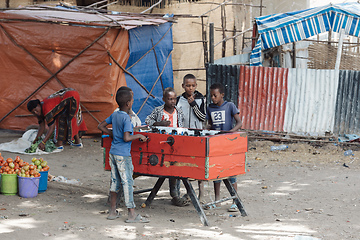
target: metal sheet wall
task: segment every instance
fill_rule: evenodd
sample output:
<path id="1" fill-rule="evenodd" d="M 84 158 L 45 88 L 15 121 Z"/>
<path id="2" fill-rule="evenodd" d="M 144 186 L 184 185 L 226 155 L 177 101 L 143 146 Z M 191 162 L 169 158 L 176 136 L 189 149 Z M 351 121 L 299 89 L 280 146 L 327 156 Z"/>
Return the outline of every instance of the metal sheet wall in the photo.
<path id="1" fill-rule="evenodd" d="M 339 74 L 338 92 L 337 94 L 336 109 L 334 131 L 335 134 L 360 134 L 360 96 L 360 71 L 341 70 Z"/>
<path id="2" fill-rule="evenodd" d="M 211 103 L 210 92 L 209 90 L 211 85 L 214 83 L 222 83 L 225 87 L 225 100 L 229 102 L 233 102 L 236 106 L 238 103 L 238 97 L 239 75 L 239 66 L 209 64 L 207 68 L 207 72 L 206 93 L 206 98 L 207 104 Z"/>
<path id="3" fill-rule="evenodd" d="M 324 135 L 327 131 L 338 135 L 349 134 L 355 134 L 360 135 L 360 71 L 343 70 L 339 71 L 331 70 L 271 68 L 259 67 L 218 65 L 210 64 L 207 69 L 207 94 L 212 83 L 219 82 L 226 86 L 225 100 L 237 103 L 244 129 L 276 131 L 281 131 L 311 135 Z M 210 98 L 208 93 L 207 100 L 210 104 Z"/>
<path id="4" fill-rule="evenodd" d="M 240 68 L 239 91 L 239 100 L 238 98 L 240 114 L 243 124 L 243 128 L 247 129 L 277 131 L 283 131 L 283 126 L 288 92 L 287 87 L 287 83 L 288 69 L 284 68 L 254 67 L 242 66 Z"/>
<path id="5" fill-rule="evenodd" d="M 339 72 L 334 70 L 299 69 L 294 68 L 289 70 L 288 84 L 289 92 L 289 96 L 287 102 L 287 107 L 284 124 L 284 131 L 288 132 L 303 133 L 322 135 L 328 131 L 333 132 L 335 113 L 337 91 L 338 89 L 338 76 Z"/>

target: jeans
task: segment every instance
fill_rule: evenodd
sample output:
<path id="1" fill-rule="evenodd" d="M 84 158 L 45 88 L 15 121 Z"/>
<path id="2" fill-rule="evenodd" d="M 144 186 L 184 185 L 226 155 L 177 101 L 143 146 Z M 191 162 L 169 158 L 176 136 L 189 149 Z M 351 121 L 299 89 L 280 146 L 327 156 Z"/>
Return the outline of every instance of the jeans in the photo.
<path id="1" fill-rule="evenodd" d="M 237 182 L 236 176 L 232 176 L 234 177 L 229 177 L 229 180 L 231 184 L 233 184 Z M 222 180 L 215 180 L 214 183 L 221 183 Z"/>
<path id="2" fill-rule="evenodd" d="M 109 154 L 110 156 L 111 176 L 110 191 L 118 193 L 120 189 L 122 184 L 122 189 L 124 193 L 125 204 L 127 208 L 136 208 L 134 201 L 133 194 L 133 167 L 132 160 L 131 156 L 121 156 L 117 155 Z"/>
<path id="3" fill-rule="evenodd" d="M 170 194 L 172 198 L 176 197 L 180 197 L 180 180 L 173 177 L 169 177 L 169 184 Z"/>

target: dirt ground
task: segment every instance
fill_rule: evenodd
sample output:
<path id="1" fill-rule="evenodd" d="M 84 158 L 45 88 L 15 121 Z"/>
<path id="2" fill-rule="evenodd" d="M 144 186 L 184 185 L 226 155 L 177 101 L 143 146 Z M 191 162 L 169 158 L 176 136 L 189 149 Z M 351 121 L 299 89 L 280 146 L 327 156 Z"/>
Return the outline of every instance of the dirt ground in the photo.
<path id="1" fill-rule="evenodd" d="M 136 211 L 152 221 L 147 224 L 128 224 L 124 222 L 126 218 L 126 208 L 122 205 L 118 210 L 123 214 L 120 218 L 110 221 L 106 217 L 110 172 L 103 169 L 103 151 L 100 137 L 83 138 L 84 149 L 77 149 L 66 146 L 63 152 L 41 156 L 50 164 L 50 173 L 55 176 L 65 176 L 68 180 L 77 179 L 82 185 L 74 185 L 56 181 L 49 182 L 47 191 L 29 199 L 13 196 L 0 195 L 0 239 L 149 239 L 247 239 L 295 239 L 299 240 L 320 239 L 360 239 L 360 197 L 359 150 L 353 146 L 354 156 L 344 156 L 344 148 L 333 144 L 313 145 L 306 143 L 288 144 L 288 150 L 279 152 L 270 152 L 270 146 L 278 144 L 268 141 L 249 141 L 247 173 L 238 177 L 238 192 L 249 216 L 243 217 L 238 213 L 226 212 L 231 202 L 224 202 L 219 209 L 213 209 L 205 211 L 211 226 L 203 226 L 194 206 L 178 207 L 171 205 L 167 181 L 162 187 L 151 205 L 145 208 L 139 208 L 149 194 L 145 193 L 135 195 Z M 153 187 L 157 179 L 153 177 L 140 177 L 135 180 L 135 191 Z M 0 131 L 0 143 L 7 142 L 22 137 L 19 133 Z M 206 201 L 211 201 L 213 194 L 212 182 L 205 183 Z M 16 157 L 16 153 L 2 152 L 5 157 Z M 222 185 L 222 197 L 229 197 L 226 188 Z M 32 156 L 28 155 L 19 156 L 30 163 Z M 191 183 L 197 193 L 197 182 Z M 186 192 L 182 184 L 182 193 Z"/>

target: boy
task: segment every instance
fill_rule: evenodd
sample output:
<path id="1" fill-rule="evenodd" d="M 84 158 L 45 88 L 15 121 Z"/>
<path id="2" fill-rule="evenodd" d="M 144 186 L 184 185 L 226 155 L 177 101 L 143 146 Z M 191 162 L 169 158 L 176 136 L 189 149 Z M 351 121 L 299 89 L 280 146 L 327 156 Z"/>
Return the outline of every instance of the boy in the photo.
<path id="1" fill-rule="evenodd" d="M 128 209 L 128 219 L 124 222 L 131 223 L 139 222 L 146 223 L 150 221 L 139 214 L 135 215 L 135 204 L 133 198 L 133 166 L 130 152 L 131 146 L 131 141 L 138 139 L 141 141 L 145 141 L 148 139 L 144 136 L 139 134 L 133 136 L 133 127 L 129 115 L 133 102 L 133 98 L 131 92 L 128 90 L 122 90 L 117 92 L 116 97 L 116 101 L 118 104 L 120 110 L 113 113 L 104 121 L 98 125 L 98 128 L 105 133 L 109 134 L 113 139 L 109 154 L 110 156 L 111 175 L 110 194 L 110 210 L 107 219 L 113 220 L 119 217 L 119 214 L 116 209 L 116 204 L 117 192 L 119 191 L 121 183 L 124 192 L 125 204 Z M 112 132 L 106 127 L 108 124 L 112 124 Z"/>
<path id="2" fill-rule="evenodd" d="M 210 86 L 210 95 L 212 102 L 207 109 L 207 113 L 206 118 L 208 121 L 208 129 L 215 130 L 220 130 L 233 132 L 238 130 L 241 128 L 242 124 L 239 114 L 239 111 L 233 103 L 231 102 L 224 101 L 225 90 L 223 85 L 219 83 L 215 83 Z M 220 200 L 220 187 L 221 179 L 214 182 L 215 201 Z M 237 190 L 236 176 L 229 178 L 236 192 Z M 230 211 L 237 211 L 237 206 L 233 203 L 229 210 Z M 233 119 L 237 122 L 233 128 Z"/>
<path id="3" fill-rule="evenodd" d="M 134 128 L 136 127 L 140 127 L 141 125 L 141 121 L 140 119 L 135 112 L 134 113 L 132 109 L 131 109 L 129 113 L 130 118 Z M 133 97 L 134 95 L 134 94 L 131 88 L 125 86 L 121 86 L 118 90 L 118 91 L 127 90 L 131 92 L 129 93 L 131 93 Z M 118 108 L 114 111 L 119 111 L 119 108 Z"/>
<path id="4" fill-rule="evenodd" d="M 206 116 L 205 109 L 205 98 L 201 93 L 196 90 L 197 86 L 197 82 L 196 77 L 192 74 L 188 74 L 184 76 L 182 86 L 185 92 L 180 96 L 177 97 L 177 107 L 181 108 L 184 114 L 184 127 L 188 128 L 203 129 L 205 121 Z M 198 181 L 199 193 L 199 202 L 203 202 L 204 185 L 202 181 Z"/>
<path id="5" fill-rule="evenodd" d="M 150 126 L 156 126 L 179 127 L 183 127 L 184 122 L 184 118 L 182 110 L 176 106 L 176 94 L 173 88 L 168 88 L 164 89 L 163 96 L 164 105 L 155 108 L 150 115 L 145 118 L 145 123 Z M 177 206 L 185 206 L 187 202 L 183 199 L 188 197 L 180 198 L 180 180 L 175 178 L 169 178 L 169 182 L 170 194 L 172 198 L 172 203 Z"/>
<path id="6" fill-rule="evenodd" d="M 203 129 L 206 116 L 205 109 L 205 98 L 201 93 L 196 90 L 197 86 L 197 82 L 196 77 L 192 74 L 186 74 L 183 79 L 182 88 L 186 91 L 182 95 L 177 97 L 177 107 L 181 108 L 184 114 L 184 127 L 187 128 Z"/>
<path id="7" fill-rule="evenodd" d="M 132 124 L 134 129 L 141 126 L 141 121 L 137 115 L 138 114 L 134 113 L 132 109 L 130 109 L 129 114 L 131 121 Z M 116 205 L 118 206 L 121 203 L 119 202 L 123 202 L 124 198 L 123 194 L 123 190 L 120 184 L 120 189 L 117 195 Z M 134 94 L 132 90 L 132 89 L 126 86 L 121 86 L 117 91 L 117 92 L 125 90 L 131 91 L 130 92 L 133 98 Z M 110 204 L 111 194 L 111 192 L 109 192 L 107 203 Z M 119 107 L 114 110 L 116 111 L 120 111 Z M 137 178 L 135 176 L 134 174 L 133 179 Z M 111 184 L 111 181 L 110 182 Z"/>
<path id="8" fill-rule="evenodd" d="M 146 117 L 145 122 L 147 125 L 152 126 L 158 126 L 179 127 L 183 127 L 184 125 L 184 116 L 182 110 L 176 106 L 176 94 L 173 88 L 168 87 L 164 90 L 163 95 L 163 100 L 165 104 L 155 108 L 150 115 Z"/>

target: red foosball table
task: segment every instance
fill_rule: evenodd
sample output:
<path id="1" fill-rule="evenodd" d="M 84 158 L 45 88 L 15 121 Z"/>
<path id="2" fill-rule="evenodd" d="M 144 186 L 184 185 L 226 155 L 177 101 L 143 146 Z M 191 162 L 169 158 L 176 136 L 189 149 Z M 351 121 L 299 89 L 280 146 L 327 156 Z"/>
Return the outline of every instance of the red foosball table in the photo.
<path id="1" fill-rule="evenodd" d="M 138 140 L 132 142 L 131 153 L 134 169 L 134 174 L 138 175 L 153 176 L 159 178 L 147 199 L 142 206 L 144 207 L 150 205 L 164 181 L 167 177 L 175 177 L 181 179 L 204 225 L 209 225 L 206 216 L 188 179 L 202 180 L 206 181 L 213 180 L 222 180 L 225 184 L 231 196 L 230 198 L 235 201 L 242 216 L 247 215 L 240 199 L 237 193 L 229 182 L 228 178 L 234 176 L 246 173 L 247 134 L 243 132 L 226 132 L 210 130 L 164 127 L 154 127 L 149 129 L 143 128 L 133 134 L 141 134 L 149 138 L 145 143 Z M 105 169 L 109 171 L 108 159 L 108 155 L 111 145 L 111 138 L 103 138 L 102 145 L 105 149 Z"/>

